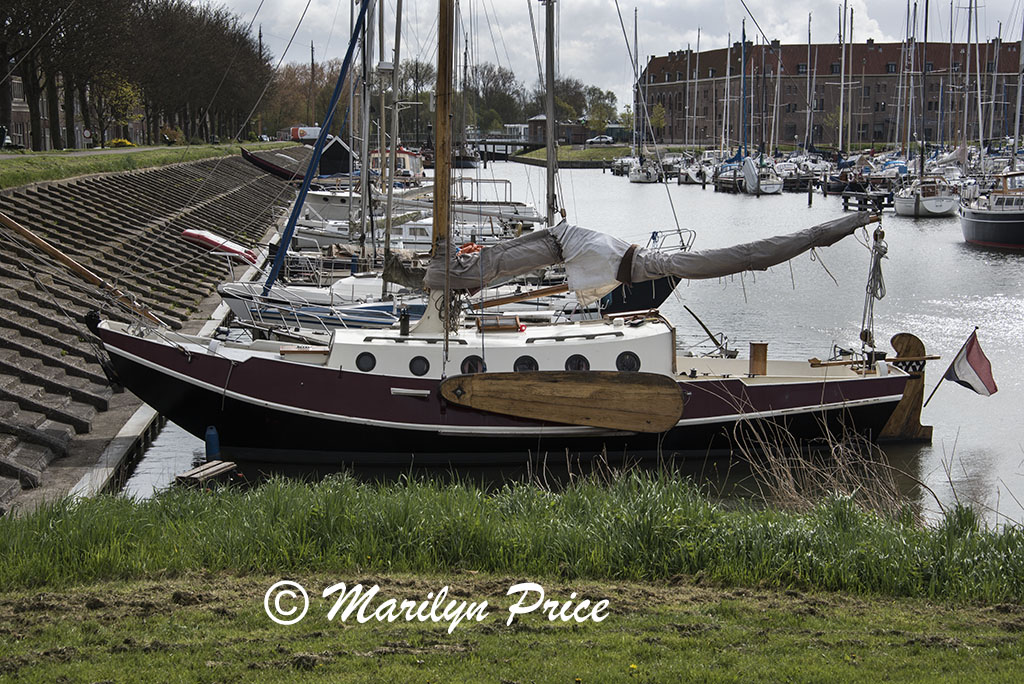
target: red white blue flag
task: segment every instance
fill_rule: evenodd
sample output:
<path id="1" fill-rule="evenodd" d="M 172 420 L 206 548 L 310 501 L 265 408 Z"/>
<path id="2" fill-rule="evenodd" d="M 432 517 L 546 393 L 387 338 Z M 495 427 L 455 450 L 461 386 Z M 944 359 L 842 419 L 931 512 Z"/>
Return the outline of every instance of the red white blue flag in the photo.
<path id="1" fill-rule="evenodd" d="M 988 396 L 997 392 L 997 387 L 992 375 L 991 365 L 979 344 L 975 330 L 964 345 L 945 373 L 944 378 L 964 386 L 984 396 Z"/>

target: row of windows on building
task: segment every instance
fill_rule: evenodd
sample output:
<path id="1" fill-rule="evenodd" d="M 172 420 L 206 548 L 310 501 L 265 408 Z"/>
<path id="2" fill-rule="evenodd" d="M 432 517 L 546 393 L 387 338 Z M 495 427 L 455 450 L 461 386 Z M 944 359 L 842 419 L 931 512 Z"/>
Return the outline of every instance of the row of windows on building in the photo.
<path id="1" fill-rule="evenodd" d="M 898 74 L 898 64 L 894 62 L 888 62 L 885 67 L 885 74 Z M 830 74 L 840 74 L 843 65 L 839 62 L 834 62 L 829 65 Z M 808 75 L 808 63 L 798 63 L 796 74 L 803 75 Z M 985 70 L 988 74 L 996 71 L 996 61 L 987 61 Z M 685 72 L 674 71 L 675 81 L 681 81 L 688 80 Z M 951 72 L 957 73 L 961 70 L 961 62 L 953 61 Z M 663 76 L 664 83 L 672 82 L 673 72 L 665 72 Z M 925 73 L 934 71 L 934 62 L 926 62 Z M 709 68 L 706 78 L 716 78 L 716 69 Z M 657 77 L 653 72 L 648 75 L 648 83 L 657 83 Z M 768 73 L 769 77 L 773 75 L 773 71 Z"/>

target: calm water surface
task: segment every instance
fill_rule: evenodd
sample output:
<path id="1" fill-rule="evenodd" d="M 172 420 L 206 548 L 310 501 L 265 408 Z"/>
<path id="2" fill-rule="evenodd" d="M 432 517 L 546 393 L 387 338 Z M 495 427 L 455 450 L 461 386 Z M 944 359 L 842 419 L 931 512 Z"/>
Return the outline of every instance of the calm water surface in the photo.
<path id="1" fill-rule="evenodd" d="M 889 250 L 883 269 L 887 296 L 875 304 L 875 337 L 881 347 L 895 332 L 910 331 L 923 340 L 929 353 L 942 354 L 943 360 L 929 364 L 925 390 L 929 392 L 975 325 L 1000 391 L 986 398 L 952 383 L 943 383 L 923 415 L 923 423 L 935 426 L 932 445 L 888 447 L 893 462 L 927 485 L 945 505 L 959 498 L 983 508 L 991 521 L 1024 521 L 1024 270 L 1024 255 L 970 247 L 964 243 L 957 218 L 916 220 L 894 216 L 889 210 L 882 221 Z M 697 341 L 704 336 L 682 305 L 691 307 L 713 331 L 726 333 L 732 346 L 746 355 L 748 341 L 768 341 L 771 357 L 793 359 L 828 358 L 834 344 L 857 348 L 870 256 L 863 240 L 848 238 L 834 246 L 763 272 L 717 280 L 683 282 L 661 310 L 679 327 L 680 339 Z M 652 231 L 674 230 L 673 205 L 681 227 L 697 231 L 694 250 L 716 248 L 808 227 L 842 215 L 841 199 L 815 194 L 809 209 L 806 195 L 794 194 L 759 198 L 718 193 L 695 186 L 630 184 L 626 179 L 596 170 L 568 170 L 561 173 L 561 192 L 570 222 L 610 233 L 643 245 Z M 125 491 L 145 497 L 190 467 L 202 443 L 169 423 L 140 464 Z M 544 169 L 509 163 L 494 163 L 474 173 L 483 178 L 510 178 L 517 198 L 543 207 Z M 926 512 L 939 510 L 931 494 L 917 493 Z"/>

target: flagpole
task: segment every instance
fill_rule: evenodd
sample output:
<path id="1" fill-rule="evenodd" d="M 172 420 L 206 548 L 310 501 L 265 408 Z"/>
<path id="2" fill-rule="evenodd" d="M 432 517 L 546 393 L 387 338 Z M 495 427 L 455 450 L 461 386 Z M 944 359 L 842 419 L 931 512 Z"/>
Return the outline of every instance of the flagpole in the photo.
<path id="1" fill-rule="evenodd" d="M 933 389 L 924 403 L 922 409 L 927 406 L 944 379 L 946 374 L 956 361 L 967 344 L 978 329 L 978 326 L 975 326 L 974 330 L 970 336 L 965 341 L 957 352 L 952 358 L 952 361 L 944 372 L 939 381 Z"/>

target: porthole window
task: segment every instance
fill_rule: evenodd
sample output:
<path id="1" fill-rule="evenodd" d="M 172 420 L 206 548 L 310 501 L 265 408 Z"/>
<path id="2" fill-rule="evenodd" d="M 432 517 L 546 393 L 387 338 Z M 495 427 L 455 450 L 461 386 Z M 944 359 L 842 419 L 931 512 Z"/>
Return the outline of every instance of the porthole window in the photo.
<path id="1" fill-rule="evenodd" d="M 376 361 L 375 356 L 369 352 L 361 352 L 356 359 L 356 365 L 358 369 L 364 372 L 372 371 L 375 367 Z"/>
<path id="2" fill-rule="evenodd" d="M 539 365 L 535 358 L 528 355 L 524 355 L 517 358 L 514 363 L 513 368 L 514 372 L 527 372 L 539 370 Z"/>
<path id="3" fill-rule="evenodd" d="M 590 364 L 588 360 L 585 356 L 578 354 L 573 354 L 565 361 L 565 369 L 568 371 L 590 371 Z"/>
<path id="4" fill-rule="evenodd" d="M 637 354 L 631 351 L 624 351 L 619 354 L 616 359 L 616 367 L 619 371 L 628 372 L 636 372 L 640 370 L 641 362 Z"/>
<path id="5" fill-rule="evenodd" d="M 484 361 L 481 357 L 472 354 L 464 359 L 461 365 L 461 370 L 462 374 L 469 374 L 486 372 L 486 365 Z"/>
<path id="6" fill-rule="evenodd" d="M 416 356 L 411 359 L 409 365 L 410 372 L 414 375 L 419 376 L 425 375 L 429 370 L 429 362 L 424 356 Z"/>

